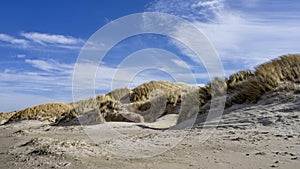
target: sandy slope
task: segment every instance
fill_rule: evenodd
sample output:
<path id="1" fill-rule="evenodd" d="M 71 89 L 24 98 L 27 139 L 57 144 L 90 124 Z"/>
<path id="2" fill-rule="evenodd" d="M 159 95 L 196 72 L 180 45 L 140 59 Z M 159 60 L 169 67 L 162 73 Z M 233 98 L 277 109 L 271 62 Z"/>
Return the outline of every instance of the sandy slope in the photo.
<path id="1" fill-rule="evenodd" d="M 74 169 L 89 168 L 119 168 L 126 169 L 155 168 L 159 169 L 178 168 L 227 168 L 288 168 L 295 169 L 299 167 L 300 163 L 300 95 L 282 92 L 278 92 L 270 95 L 265 95 L 262 101 L 254 105 L 235 106 L 225 111 L 217 129 L 205 142 L 200 142 L 207 132 L 213 131 L 214 122 L 208 122 L 204 129 L 201 125 L 189 131 L 161 130 L 156 130 L 140 127 L 140 124 L 118 123 L 113 123 L 91 126 L 80 126 L 58 127 L 35 121 L 25 121 L 18 123 L 0 126 L 0 168 L 70 168 Z M 163 128 L 170 126 L 175 122 L 176 115 L 168 115 L 154 124 L 142 124 L 150 127 Z M 97 137 L 97 142 L 93 142 L 85 131 Z M 154 155 L 159 154 L 149 158 L 136 158 Z M 179 144 L 173 145 L 174 141 Z M 123 134 L 119 136 L 116 132 Z"/>

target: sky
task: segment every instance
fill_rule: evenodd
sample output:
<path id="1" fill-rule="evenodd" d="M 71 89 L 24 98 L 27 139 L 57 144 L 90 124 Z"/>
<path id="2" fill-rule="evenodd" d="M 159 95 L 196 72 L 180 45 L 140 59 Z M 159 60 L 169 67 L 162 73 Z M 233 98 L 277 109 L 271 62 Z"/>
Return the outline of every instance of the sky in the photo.
<path id="1" fill-rule="evenodd" d="M 162 12 L 183 18 L 198 28 L 213 45 L 223 65 L 225 75 L 227 76 L 237 71 L 247 69 L 253 70 L 255 66 L 281 55 L 299 53 L 300 25 L 300 1 L 296 0 L 100 0 L 78 0 L 74 1 L 68 0 L 28 0 L 24 1 L 18 0 L 2 0 L 0 7 L 0 99 L 0 112 L 8 112 L 47 102 L 73 102 L 72 81 L 75 66 L 83 46 L 96 31 L 117 19 L 131 14 L 147 12 Z M 174 65 L 173 72 L 179 76 L 180 67 L 188 66 L 196 79 L 196 84 L 206 84 L 209 80 L 204 64 L 197 63 L 192 59 L 194 54 L 189 48 L 169 37 L 159 35 L 147 34 L 131 37 L 123 40 L 111 49 L 103 59 L 95 77 L 95 94 L 105 93 L 111 90 L 111 79 L 112 75 L 125 58 L 137 52 L 139 59 L 132 59 L 130 66 L 139 65 L 151 61 L 157 61 L 153 68 Z M 161 69 L 141 70 L 134 78 L 126 79 L 128 75 L 123 72 L 119 79 L 115 79 L 116 87 L 134 87 L 144 82 L 152 80 L 165 80 L 176 81 L 171 75 Z M 176 55 L 177 59 L 170 59 L 166 56 L 154 55 L 137 51 L 151 48 L 163 49 Z M 130 85 L 124 86 L 124 81 L 130 81 Z M 178 28 L 178 33 L 182 32 L 184 28 Z"/>

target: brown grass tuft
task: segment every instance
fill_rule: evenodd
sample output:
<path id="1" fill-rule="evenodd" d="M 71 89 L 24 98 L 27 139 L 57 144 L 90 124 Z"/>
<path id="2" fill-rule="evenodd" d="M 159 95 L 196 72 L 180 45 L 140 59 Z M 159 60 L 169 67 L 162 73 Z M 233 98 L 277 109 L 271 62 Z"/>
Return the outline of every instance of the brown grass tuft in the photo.
<path id="1" fill-rule="evenodd" d="M 225 78 L 221 78 L 217 77 L 215 78 L 214 78 L 212 82 L 208 83 L 208 87 L 209 87 L 211 91 L 210 95 L 214 97 L 221 96 L 225 95 L 227 92 L 227 83 Z"/>
<path id="2" fill-rule="evenodd" d="M 242 70 L 244 71 L 240 71 L 229 76 L 229 78 L 227 82 L 228 88 L 229 89 L 235 89 L 236 85 L 250 78 L 251 77 L 255 76 L 254 75 L 250 70 Z"/>
<path id="3" fill-rule="evenodd" d="M 180 93 L 180 89 L 182 85 L 183 84 L 170 83 L 172 82 L 166 81 L 152 81 L 148 83 L 145 83 L 132 90 L 132 91 L 130 94 L 130 101 L 133 102 L 141 101 L 145 101 L 150 99 L 151 94 L 156 93 L 160 93 L 165 95 L 168 101 L 168 103 L 176 105 L 175 104 L 179 101 Z"/>
<path id="4" fill-rule="evenodd" d="M 3 113 L 2 111 L 0 114 L 0 125 L 6 123 L 15 113 L 16 112 Z"/>
<path id="5" fill-rule="evenodd" d="M 247 79 L 236 85 L 237 90 L 235 95 L 233 96 L 232 101 L 239 104 L 244 103 L 256 103 L 261 97 L 264 93 L 268 91 L 272 91 L 281 86 L 281 84 L 287 82 L 287 81 L 292 82 L 299 83 L 300 73 L 300 55 L 286 55 L 270 61 L 266 63 L 260 65 L 255 68 L 254 76 Z"/>
<path id="6" fill-rule="evenodd" d="M 12 115 L 6 123 L 17 122 L 17 121 L 26 120 L 35 120 L 44 121 L 53 122 L 64 113 L 69 111 L 73 109 L 74 108 L 70 105 L 63 103 L 47 103 L 49 104 L 44 104 L 28 108 L 23 110 L 18 111 Z"/>
<path id="7" fill-rule="evenodd" d="M 105 95 L 107 96 L 111 97 L 110 98 L 114 100 L 123 102 L 124 101 L 129 101 L 129 97 L 131 90 L 127 88 L 120 88 L 122 89 L 117 89 L 112 91 Z"/>

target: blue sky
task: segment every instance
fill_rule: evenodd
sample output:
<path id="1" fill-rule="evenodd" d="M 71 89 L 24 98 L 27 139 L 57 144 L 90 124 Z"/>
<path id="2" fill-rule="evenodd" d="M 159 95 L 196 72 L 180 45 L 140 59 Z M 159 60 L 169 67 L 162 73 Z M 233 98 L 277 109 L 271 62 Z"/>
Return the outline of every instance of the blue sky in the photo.
<path id="1" fill-rule="evenodd" d="M 75 63 L 81 49 L 90 36 L 100 28 L 111 21 L 130 14 L 142 12 L 161 12 L 175 15 L 186 19 L 199 28 L 215 47 L 223 64 L 226 76 L 241 69 L 252 69 L 256 65 L 284 54 L 299 53 L 300 25 L 300 2 L 296 0 L 176 0 L 114 0 L 88 1 L 78 0 L 74 1 L 68 0 L 51 0 L 46 1 L 34 0 L 23 1 L 19 0 L 7 0 L 1 1 L 0 10 L 0 18 L 1 22 L 0 33 L 0 111 L 11 111 L 43 103 L 57 101 L 72 102 L 72 76 Z M 96 77 L 96 93 L 103 93 L 110 90 L 108 78 L 123 58 L 138 50 L 149 48 L 159 48 L 171 51 L 189 66 L 196 76 L 198 84 L 208 82 L 207 74 L 203 65 L 196 64 L 187 56 L 194 55 L 191 51 L 167 37 L 155 35 L 144 35 L 130 38 L 123 41 L 113 48 L 103 60 L 102 70 Z M 131 87 L 150 80 L 172 80 L 171 77 L 161 72 L 147 71 L 142 73 L 135 78 Z M 183 64 L 178 60 L 174 60 L 172 64 Z"/>

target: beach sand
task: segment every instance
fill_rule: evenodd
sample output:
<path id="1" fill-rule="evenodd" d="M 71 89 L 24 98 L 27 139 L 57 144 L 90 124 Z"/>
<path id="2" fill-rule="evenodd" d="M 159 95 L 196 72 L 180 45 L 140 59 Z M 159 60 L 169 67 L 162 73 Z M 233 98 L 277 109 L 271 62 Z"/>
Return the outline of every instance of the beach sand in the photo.
<path id="1" fill-rule="evenodd" d="M 204 125 L 199 124 L 195 128 L 188 130 L 159 130 L 175 124 L 177 115 L 168 115 L 161 118 L 155 123 L 144 124 L 116 122 L 87 126 L 54 126 L 38 121 L 24 121 L 0 126 L 0 168 L 14 169 L 21 168 L 65 168 L 80 169 L 84 168 L 119 169 L 139 169 L 143 168 L 152 169 L 180 169 L 184 168 L 199 169 L 223 168 L 246 169 L 271 168 L 294 169 L 300 167 L 300 94 L 295 94 L 291 97 L 286 97 L 288 93 L 277 93 L 264 97 L 258 104 L 248 105 L 236 105 L 225 111 L 219 124 L 213 121 L 208 122 Z"/>

